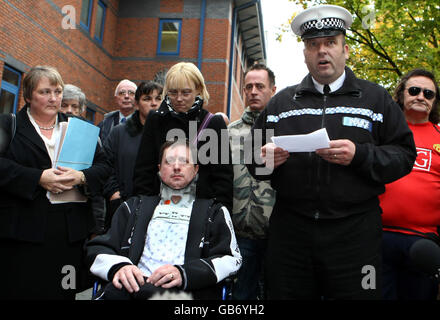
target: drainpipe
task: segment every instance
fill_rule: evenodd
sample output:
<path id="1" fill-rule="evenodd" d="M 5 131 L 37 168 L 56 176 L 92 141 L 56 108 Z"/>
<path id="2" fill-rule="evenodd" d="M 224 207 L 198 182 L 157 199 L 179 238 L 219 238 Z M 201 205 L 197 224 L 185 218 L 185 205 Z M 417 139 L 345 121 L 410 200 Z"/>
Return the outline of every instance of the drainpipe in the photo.
<path id="1" fill-rule="evenodd" d="M 202 50 L 203 50 L 204 30 L 206 15 L 206 0 L 202 0 L 201 6 L 200 23 L 199 37 L 198 50 L 198 56 L 197 65 L 199 69 L 200 70 L 201 70 L 203 55 Z"/>
<path id="2" fill-rule="evenodd" d="M 234 48 L 235 42 L 235 35 L 237 22 L 237 18 L 238 12 L 251 6 L 256 5 L 258 10 L 260 23 L 260 31 L 263 36 L 264 32 L 262 29 L 262 20 L 260 0 L 253 0 L 235 8 L 234 7 L 232 19 L 231 37 L 231 41 L 229 66 L 228 89 L 227 112 L 228 117 L 230 117 L 231 106 L 232 98 L 232 84 L 233 66 L 235 47 Z M 264 38 L 263 40 L 263 48 L 265 53 Z"/>
<path id="3" fill-rule="evenodd" d="M 263 55 L 265 60 L 266 65 L 267 64 L 266 57 L 266 49 L 265 36 L 263 20 L 261 4 L 261 0 L 258 0 L 257 6 L 259 19 L 260 23 L 260 31 L 262 38 Z"/>

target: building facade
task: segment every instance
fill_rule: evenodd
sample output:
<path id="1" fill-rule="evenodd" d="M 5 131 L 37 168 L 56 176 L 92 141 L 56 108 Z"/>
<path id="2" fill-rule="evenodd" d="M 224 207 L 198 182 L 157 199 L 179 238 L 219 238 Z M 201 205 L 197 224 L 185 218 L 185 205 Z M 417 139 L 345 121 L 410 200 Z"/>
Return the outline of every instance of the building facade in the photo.
<path id="1" fill-rule="evenodd" d="M 114 90 L 120 80 L 129 79 L 137 83 L 148 80 L 162 81 L 169 67 L 178 62 L 185 61 L 195 63 L 203 73 L 211 98 L 207 109 L 212 112 L 225 112 L 233 121 L 240 116 L 244 108 L 242 89 L 243 73 L 248 66 L 255 62 L 266 62 L 266 57 L 260 0 L 62 0 L 0 0 L 0 113 L 17 112 L 24 104 L 21 85 L 24 74 L 34 65 L 51 65 L 59 70 L 65 83 L 71 83 L 81 88 L 87 96 L 87 119 L 98 124 L 105 113 L 115 109 Z"/>

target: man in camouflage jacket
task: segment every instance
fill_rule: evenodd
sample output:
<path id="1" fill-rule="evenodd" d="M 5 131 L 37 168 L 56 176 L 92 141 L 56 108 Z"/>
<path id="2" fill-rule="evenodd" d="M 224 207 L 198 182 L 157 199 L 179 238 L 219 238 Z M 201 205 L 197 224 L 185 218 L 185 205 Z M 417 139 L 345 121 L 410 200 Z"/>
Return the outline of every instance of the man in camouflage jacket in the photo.
<path id="1" fill-rule="evenodd" d="M 245 73 L 244 90 L 247 106 L 241 118 L 228 126 L 232 156 L 234 175 L 233 198 L 233 208 L 232 217 L 239 247 L 242 254 L 243 263 L 233 290 L 233 299 L 242 300 L 253 300 L 264 297 L 263 288 L 260 281 L 263 267 L 269 218 L 275 203 L 275 192 L 270 185 L 270 181 L 260 181 L 251 176 L 245 165 L 245 153 L 244 140 L 249 134 L 253 124 L 276 90 L 275 83 L 275 77 L 272 71 L 262 64 L 255 64 Z"/>

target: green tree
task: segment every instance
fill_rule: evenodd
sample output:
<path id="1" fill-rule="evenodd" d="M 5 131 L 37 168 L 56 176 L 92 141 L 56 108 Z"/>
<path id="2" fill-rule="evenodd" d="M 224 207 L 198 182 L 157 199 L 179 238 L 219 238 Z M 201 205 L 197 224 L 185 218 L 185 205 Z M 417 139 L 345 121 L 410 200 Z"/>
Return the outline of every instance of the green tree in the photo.
<path id="1" fill-rule="evenodd" d="M 440 29 L 438 21 L 440 21 L 440 0 L 427 0 L 423 1 L 413 0 L 405 1 L 375 0 L 330 0 L 326 1 L 314 0 L 310 1 L 304 0 L 289 0 L 305 8 L 319 4 L 333 4 L 342 6 L 352 13 L 354 21 L 350 29 L 347 33 L 347 41 L 350 46 L 350 58 L 347 63 L 359 77 L 381 84 L 391 91 L 396 85 L 400 77 L 411 69 L 419 67 L 432 71 L 438 78 L 440 71 Z M 289 22 L 280 27 L 281 32 L 279 37 L 281 41 L 281 36 L 288 26 Z"/>

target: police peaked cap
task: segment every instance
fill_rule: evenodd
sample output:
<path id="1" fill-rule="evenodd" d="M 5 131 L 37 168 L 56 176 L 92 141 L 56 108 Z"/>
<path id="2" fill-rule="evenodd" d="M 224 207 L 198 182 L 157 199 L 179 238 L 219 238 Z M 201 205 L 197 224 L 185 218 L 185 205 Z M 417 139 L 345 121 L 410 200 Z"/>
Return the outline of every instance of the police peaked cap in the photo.
<path id="1" fill-rule="evenodd" d="M 296 35 L 301 37 L 303 40 L 313 38 L 334 36 L 342 33 L 345 35 L 346 30 L 350 27 L 353 21 L 353 18 L 349 11 L 342 7 L 334 5 L 322 5 L 320 6 L 312 7 L 298 14 L 293 20 L 291 24 L 291 28 Z"/>

